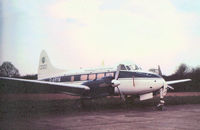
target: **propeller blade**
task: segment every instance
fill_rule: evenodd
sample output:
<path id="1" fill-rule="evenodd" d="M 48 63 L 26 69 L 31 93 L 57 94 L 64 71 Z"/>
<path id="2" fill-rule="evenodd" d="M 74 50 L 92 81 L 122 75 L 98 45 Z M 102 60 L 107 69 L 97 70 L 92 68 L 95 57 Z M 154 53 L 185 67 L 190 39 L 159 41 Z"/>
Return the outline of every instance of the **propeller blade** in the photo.
<path id="1" fill-rule="evenodd" d="M 123 94 L 120 90 L 118 86 L 117 87 L 120 94 L 120 98 L 124 101 L 125 101 L 125 98 Z"/>
<path id="2" fill-rule="evenodd" d="M 167 88 L 173 90 L 175 89 L 173 87 L 168 85 Z"/>
<path id="3" fill-rule="evenodd" d="M 123 94 L 120 90 L 118 86 L 120 85 L 120 82 L 117 80 L 113 79 L 111 82 L 113 87 L 117 87 L 120 97 L 124 102 L 125 100 L 125 98 Z"/>
<path id="4" fill-rule="evenodd" d="M 115 77 L 112 81 L 112 85 L 113 87 L 117 87 L 120 97 L 124 102 L 125 100 L 125 99 L 124 95 L 120 90 L 118 86 L 120 85 L 120 81 L 119 83 L 118 79 L 121 67 L 121 65 L 120 63 L 117 67 L 117 70 L 115 74 Z"/>
<path id="5" fill-rule="evenodd" d="M 117 70 L 115 76 L 115 80 L 118 80 L 119 74 L 121 68 L 121 64 L 117 66 Z"/>

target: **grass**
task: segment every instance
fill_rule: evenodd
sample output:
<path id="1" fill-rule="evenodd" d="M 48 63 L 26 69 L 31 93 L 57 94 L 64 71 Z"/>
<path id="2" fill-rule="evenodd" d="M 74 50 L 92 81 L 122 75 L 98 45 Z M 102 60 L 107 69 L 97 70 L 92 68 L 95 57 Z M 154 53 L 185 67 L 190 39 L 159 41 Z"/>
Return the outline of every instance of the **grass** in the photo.
<path id="1" fill-rule="evenodd" d="M 147 110 L 155 106 L 156 106 L 159 101 L 159 100 L 158 96 L 153 99 L 148 100 L 144 101 L 135 100 L 125 104 L 118 98 L 114 98 L 110 97 L 112 98 L 103 98 L 91 101 L 92 100 L 85 101 L 84 104 L 85 104 L 83 108 L 81 108 L 77 107 L 77 100 L 73 99 L 61 100 L 41 101 L 34 101 L 30 100 L 22 101 L 1 101 L 0 104 L 0 112 L 1 118 L 26 117 L 34 115 L 51 114 L 56 114 L 58 113 L 68 115 L 83 112 L 89 112 L 100 111 L 111 110 L 136 109 L 141 110 L 147 109 Z M 192 104 L 200 104 L 200 96 L 179 97 L 175 97 L 167 96 L 169 97 L 165 97 L 166 106 L 169 105 L 173 105 Z"/>

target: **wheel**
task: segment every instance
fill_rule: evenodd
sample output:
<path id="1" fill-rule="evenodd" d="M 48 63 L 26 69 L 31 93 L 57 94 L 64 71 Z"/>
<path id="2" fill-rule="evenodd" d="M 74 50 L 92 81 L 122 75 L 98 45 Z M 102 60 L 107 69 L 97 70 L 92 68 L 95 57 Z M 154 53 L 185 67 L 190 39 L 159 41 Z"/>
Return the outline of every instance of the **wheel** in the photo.
<path id="1" fill-rule="evenodd" d="M 164 110 L 164 105 L 162 104 L 158 104 L 157 106 L 157 110 L 162 111 Z"/>

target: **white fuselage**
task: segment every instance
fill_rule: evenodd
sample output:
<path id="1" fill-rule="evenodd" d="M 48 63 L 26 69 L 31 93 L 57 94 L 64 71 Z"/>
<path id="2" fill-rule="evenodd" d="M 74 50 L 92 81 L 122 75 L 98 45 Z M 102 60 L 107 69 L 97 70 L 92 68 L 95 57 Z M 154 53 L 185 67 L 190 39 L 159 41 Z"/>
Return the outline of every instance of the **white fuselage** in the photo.
<path id="1" fill-rule="evenodd" d="M 146 93 L 153 92 L 161 88 L 164 84 L 164 80 L 161 78 L 133 78 L 135 79 L 131 78 L 120 78 L 119 81 L 120 81 L 120 85 L 118 86 L 121 92 L 126 95 L 135 95 L 142 94 Z M 118 94 L 119 94 L 119 92 L 117 88 L 115 88 L 115 93 Z"/>
<path id="2" fill-rule="evenodd" d="M 119 94 L 119 90 L 118 89 L 119 88 L 121 92 L 125 95 L 139 95 L 152 92 L 159 90 L 163 85 L 164 87 L 164 79 L 156 74 L 149 72 L 142 71 L 138 70 L 135 71 L 133 70 L 129 71 L 122 71 L 120 72 L 139 73 L 145 75 L 151 75 L 151 74 L 155 76 L 156 75 L 157 77 L 136 77 L 119 77 L 118 81 L 119 79 L 120 84 L 117 89 L 116 86 L 114 89 L 114 93 L 118 95 Z M 80 77 L 83 75 L 88 75 L 89 78 L 89 75 L 96 74 L 96 80 L 97 78 L 98 80 L 97 75 L 100 74 L 104 73 L 104 76 L 106 76 L 106 73 L 113 73 L 113 77 L 116 71 L 110 70 L 103 71 L 105 70 L 100 71 L 96 71 L 86 72 L 82 70 L 81 72 L 72 72 L 64 75 L 71 76 L 80 75 Z M 83 80 L 75 81 L 74 80 L 64 81 L 66 83 L 77 84 L 81 84 L 91 79 L 88 78 L 87 80 Z M 56 79 L 59 83 L 61 81 L 61 77 L 57 76 L 57 77 L 50 78 L 54 80 Z M 100 78 L 102 78 L 101 76 Z"/>

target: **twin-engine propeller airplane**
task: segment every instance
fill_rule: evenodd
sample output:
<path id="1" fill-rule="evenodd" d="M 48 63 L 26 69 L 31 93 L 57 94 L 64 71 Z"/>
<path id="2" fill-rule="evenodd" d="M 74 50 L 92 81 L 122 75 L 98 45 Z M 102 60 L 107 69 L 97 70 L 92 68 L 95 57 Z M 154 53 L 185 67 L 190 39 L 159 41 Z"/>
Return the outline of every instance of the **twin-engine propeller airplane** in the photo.
<path id="1" fill-rule="evenodd" d="M 174 89 L 170 85 L 178 83 L 183 82 L 191 81 L 191 79 L 187 79 L 171 81 L 165 81 L 159 74 L 161 74 L 160 68 L 158 69 L 159 75 L 155 73 L 142 71 L 137 65 L 130 65 L 120 64 L 114 67 L 105 67 L 93 69 L 81 69 L 78 71 L 67 71 L 54 68 L 51 63 L 45 51 L 42 51 L 40 55 L 38 71 L 38 80 L 30 80 L 14 78 L 0 77 L 1 85 L 1 92 L 12 93 L 63 93 L 76 96 L 80 96 L 80 100 L 87 99 L 92 99 L 102 97 L 111 96 L 115 96 L 119 95 L 124 102 L 128 96 L 138 96 L 141 101 L 144 100 L 153 98 L 153 94 L 154 95 L 159 92 L 160 94 L 160 103 L 156 106 L 162 111 L 164 104 L 164 97 L 167 93 L 167 89 Z"/>

